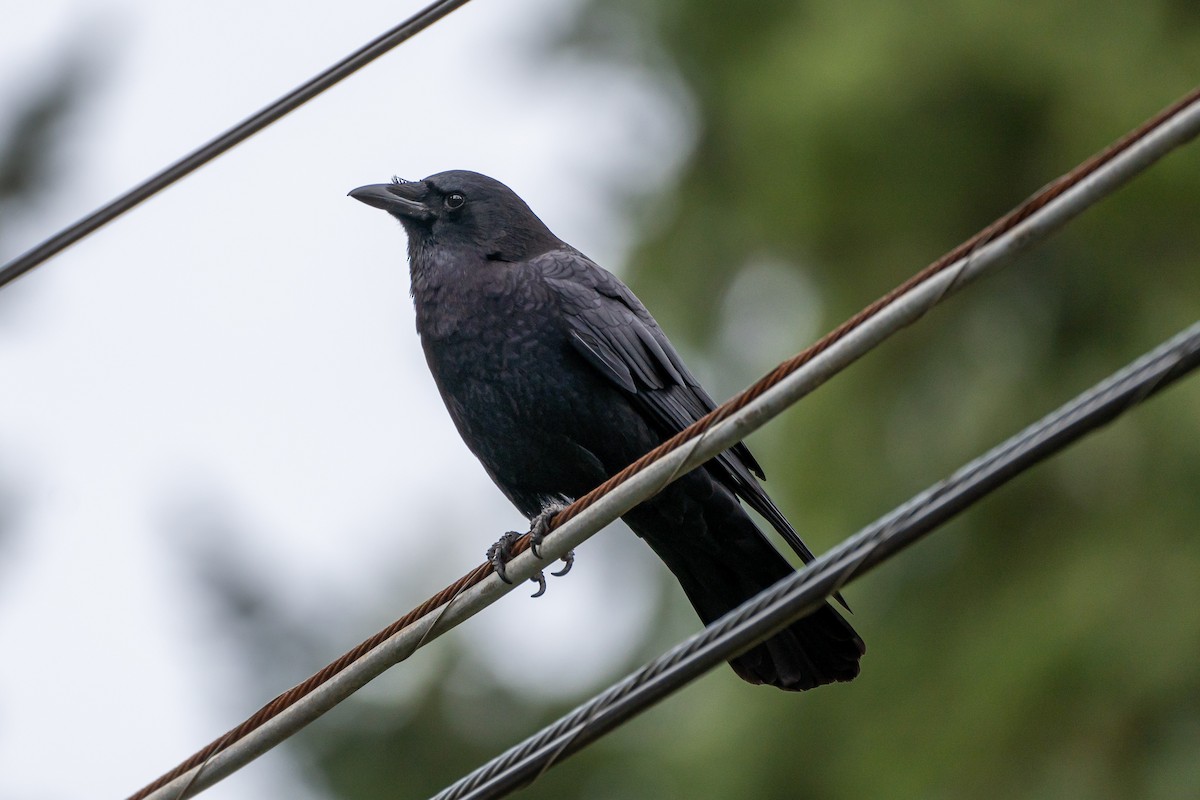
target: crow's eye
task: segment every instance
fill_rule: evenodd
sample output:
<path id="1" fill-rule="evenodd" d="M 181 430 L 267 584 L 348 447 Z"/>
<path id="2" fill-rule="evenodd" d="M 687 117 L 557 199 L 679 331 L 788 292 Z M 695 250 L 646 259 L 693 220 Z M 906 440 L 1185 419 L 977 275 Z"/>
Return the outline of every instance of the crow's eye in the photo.
<path id="1" fill-rule="evenodd" d="M 453 193 L 446 196 L 445 203 L 446 207 L 451 210 L 456 210 L 462 207 L 466 201 L 465 197 L 459 193 Z"/>

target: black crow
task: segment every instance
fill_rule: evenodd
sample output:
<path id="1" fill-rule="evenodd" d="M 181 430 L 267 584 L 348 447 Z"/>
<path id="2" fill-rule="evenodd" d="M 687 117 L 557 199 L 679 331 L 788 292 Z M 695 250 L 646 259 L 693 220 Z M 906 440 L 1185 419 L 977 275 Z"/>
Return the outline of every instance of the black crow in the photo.
<path id="1" fill-rule="evenodd" d="M 524 515 L 534 520 L 580 496 L 713 408 L 714 402 L 689 371 L 650 313 L 621 281 L 554 235 L 520 198 L 504 184 L 472 171 L 446 171 L 421 180 L 362 186 L 349 196 L 390 213 L 406 230 L 417 328 L 430 370 L 459 433 L 496 484 Z M 739 499 L 764 516 L 806 563 L 814 557 L 757 481 L 763 472 L 747 448 L 740 443 L 627 513 L 623 519 L 666 563 L 703 621 L 710 622 L 793 571 L 741 506 Z M 833 606 L 826 605 L 730 661 L 735 672 L 746 680 L 796 691 L 856 677 L 865 644 Z"/>

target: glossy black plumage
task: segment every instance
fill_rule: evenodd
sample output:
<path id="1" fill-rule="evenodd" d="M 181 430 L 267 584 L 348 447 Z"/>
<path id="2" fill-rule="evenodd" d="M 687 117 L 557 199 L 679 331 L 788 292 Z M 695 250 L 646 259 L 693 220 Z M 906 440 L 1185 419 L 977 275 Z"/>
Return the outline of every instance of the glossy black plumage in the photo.
<path id="1" fill-rule="evenodd" d="M 430 369 L 459 433 L 499 488 L 530 519 L 551 503 L 578 497 L 714 407 L 713 401 L 688 370 L 651 315 L 624 284 L 552 234 L 519 197 L 501 183 L 476 173 L 452 170 L 419 181 L 365 186 L 350 192 L 354 198 L 387 211 L 403 223 L 409 238 L 409 258 L 418 331 Z M 739 503 L 738 497 L 765 517 L 806 562 L 814 557 L 758 483 L 762 469 L 741 443 L 680 480 L 623 517 L 675 574 L 702 620 L 709 622 L 792 571 Z M 863 641 L 829 604 L 730 662 L 737 673 L 747 680 L 796 691 L 857 676 Z"/>

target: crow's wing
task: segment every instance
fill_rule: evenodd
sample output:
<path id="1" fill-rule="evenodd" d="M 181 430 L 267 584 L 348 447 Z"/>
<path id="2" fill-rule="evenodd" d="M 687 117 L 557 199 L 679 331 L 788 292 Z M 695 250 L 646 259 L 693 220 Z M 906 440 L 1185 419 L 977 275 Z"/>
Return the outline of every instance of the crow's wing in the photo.
<path id="1" fill-rule="evenodd" d="M 532 263 L 559 297 L 574 347 L 590 364 L 630 395 L 632 400 L 667 437 L 682 430 L 716 407 L 714 402 L 684 364 L 650 313 L 622 282 L 576 251 L 560 250 L 541 255 Z M 765 517 L 805 562 L 813 560 L 813 555 L 754 477 L 764 478 L 761 468 L 745 445 L 740 443 L 719 455 L 711 464 L 714 474 L 743 500 Z"/>

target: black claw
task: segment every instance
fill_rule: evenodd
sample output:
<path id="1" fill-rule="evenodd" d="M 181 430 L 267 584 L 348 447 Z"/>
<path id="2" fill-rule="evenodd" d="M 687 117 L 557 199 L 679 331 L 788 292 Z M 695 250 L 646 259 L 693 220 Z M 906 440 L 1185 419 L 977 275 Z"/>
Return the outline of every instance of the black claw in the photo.
<path id="1" fill-rule="evenodd" d="M 539 570 L 530 580 L 537 583 L 539 587 L 535 593 L 531 595 L 532 598 L 536 598 L 542 596 L 546 592 L 547 584 L 543 571 Z"/>
<path id="2" fill-rule="evenodd" d="M 511 559 L 513 546 L 520 537 L 519 533 L 510 531 L 506 533 L 488 549 L 486 556 L 494 571 L 502 581 L 510 585 L 514 582 L 508 578 L 506 567 L 507 561 Z"/>
<path id="3" fill-rule="evenodd" d="M 575 560 L 575 555 L 573 550 L 566 553 L 561 559 L 564 565 L 561 570 L 551 572 L 551 575 L 558 577 L 565 576 L 573 567 Z"/>

